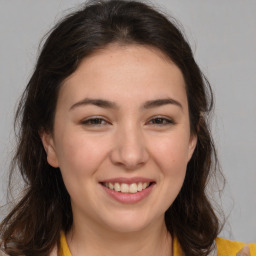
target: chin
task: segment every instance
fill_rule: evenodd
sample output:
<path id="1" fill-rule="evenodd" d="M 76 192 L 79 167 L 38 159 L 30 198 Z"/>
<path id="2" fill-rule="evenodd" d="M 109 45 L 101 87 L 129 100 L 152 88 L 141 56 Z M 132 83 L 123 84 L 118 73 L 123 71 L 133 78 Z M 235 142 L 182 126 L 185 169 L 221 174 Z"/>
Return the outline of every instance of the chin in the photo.
<path id="1" fill-rule="evenodd" d="M 154 222 L 153 218 L 149 218 L 142 214 L 126 213 L 127 214 L 121 213 L 123 214 L 114 214 L 112 215 L 112 219 L 105 222 L 107 224 L 108 228 L 115 232 L 125 233 L 136 232 L 141 231 L 150 226 L 150 224 Z M 113 216 L 115 216 L 114 220 Z"/>

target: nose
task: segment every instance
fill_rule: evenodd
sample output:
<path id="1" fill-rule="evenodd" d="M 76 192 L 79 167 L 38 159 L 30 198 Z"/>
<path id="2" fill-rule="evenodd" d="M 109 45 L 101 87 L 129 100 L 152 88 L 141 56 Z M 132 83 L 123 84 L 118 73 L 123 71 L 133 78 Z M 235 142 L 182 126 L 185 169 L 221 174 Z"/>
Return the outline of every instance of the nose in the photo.
<path id="1" fill-rule="evenodd" d="M 114 141 L 114 145 L 110 155 L 111 161 L 116 165 L 122 166 L 127 170 L 133 170 L 139 168 L 147 162 L 149 158 L 149 154 L 147 150 L 146 144 L 142 133 L 138 127 L 127 127 L 124 129 L 119 129 L 115 135 Z"/>

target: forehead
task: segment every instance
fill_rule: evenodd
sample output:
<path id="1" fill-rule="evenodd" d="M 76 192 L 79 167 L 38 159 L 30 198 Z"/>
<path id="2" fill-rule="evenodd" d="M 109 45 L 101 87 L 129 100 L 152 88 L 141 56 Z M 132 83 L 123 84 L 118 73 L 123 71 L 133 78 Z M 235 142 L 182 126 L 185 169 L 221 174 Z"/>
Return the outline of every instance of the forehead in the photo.
<path id="1" fill-rule="evenodd" d="M 139 100 L 151 100 L 156 97 L 164 98 L 169 97 L 176 97 L 184 101 L 186 98 L 185 84 L 182 73 L 178 67 L 164 54 L 159 50 L 149 46 L 133 45 L 120 45 L 114 44 L 97 51 L 91 55 L 83 59 L 75 72 L 65 80 L 59 94 L 59 98 L 69 98 L 73 97 L 73 100 L 78 100 L 82 97 L 105 97 L 111 100 L 117 101 L 128 100 L 132 101 L 133 97 Z"/>

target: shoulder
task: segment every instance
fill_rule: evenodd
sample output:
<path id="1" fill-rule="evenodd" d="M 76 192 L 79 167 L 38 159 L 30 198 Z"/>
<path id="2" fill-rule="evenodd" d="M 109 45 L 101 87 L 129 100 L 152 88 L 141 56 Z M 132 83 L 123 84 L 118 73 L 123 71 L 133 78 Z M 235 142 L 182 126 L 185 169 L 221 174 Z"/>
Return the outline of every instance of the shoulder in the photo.
<path id="1" fill-rule="evenodd" d="M 231 241 L 226 239 L 221 238 L 217 238 L 216 240 L 216 244 L 217 248 L 218 256 L 234 255 L 241 250 L 244 246 L 248 245 L 250 249 L 250 254 L 252 255 L 256 255 L 256 243 L 245 244 L 245 243 L 235 241 Z"/>

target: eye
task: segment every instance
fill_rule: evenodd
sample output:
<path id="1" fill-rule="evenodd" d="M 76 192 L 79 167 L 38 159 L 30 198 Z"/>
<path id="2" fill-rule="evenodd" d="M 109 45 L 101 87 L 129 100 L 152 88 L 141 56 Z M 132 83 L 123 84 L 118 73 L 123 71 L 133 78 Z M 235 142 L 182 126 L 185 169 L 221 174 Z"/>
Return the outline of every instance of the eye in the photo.
<path id="1" fill-rule="evenodd" d="M 161 126 L 169 125 L 174 124 L 174 121 L 171 119 L 163 117 L 156 117 L 152 119 L 149 122 L 149 124 Z"/>
<path id="2" fill-rule="evenodd" d="M 109 124 L 109 122 L 102 118 L 98 117 L 92 117 L 94 118 L 89 118 L 84 120 L 81 122 L 83 125 L 90 126 L 104 126 L 108 124 Z"/>

